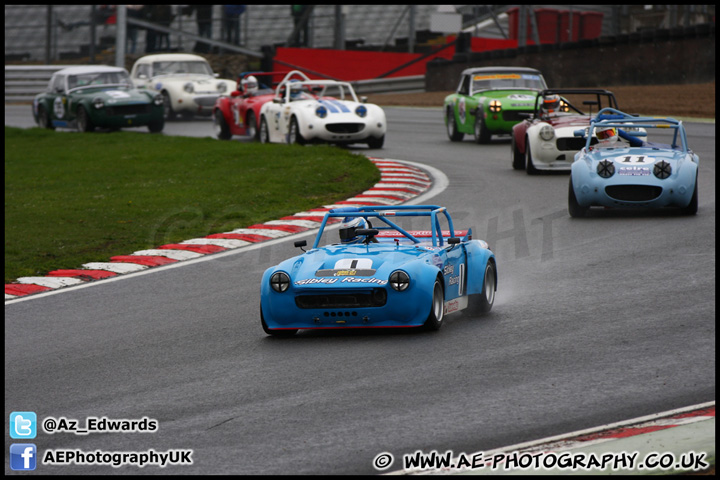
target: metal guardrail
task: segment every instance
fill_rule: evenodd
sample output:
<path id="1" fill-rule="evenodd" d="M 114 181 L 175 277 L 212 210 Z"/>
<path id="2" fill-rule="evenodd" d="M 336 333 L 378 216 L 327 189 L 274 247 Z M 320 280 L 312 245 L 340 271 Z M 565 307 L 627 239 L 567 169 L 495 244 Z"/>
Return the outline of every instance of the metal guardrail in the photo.
<path id="1" fill-rule="evenodd" d="M 382 93 L 413 93 L 425 91 L 425 75 L 423 75 L 363 80 L 351 82 L 357 94 Z"/>
<path id="2" fill-rule="evenodd" d="M 5 103 L 30 103 L 36 95 L 45 90 L 53 73 L 61 69 L 76 65 L 43 65 L 39 66 L 5 66 Z M 353 81 L 351 83 L 358 94 L 362 95 L 376 93 L 412 93 L 425 91 L 425 75 L 420 75 L 411 76 Z"/>
<path id="3" fill-rule="evenodd" d="M 31 102 L 36 95 L 46 90 L 49 81 L 53 73 L 63 68 L 77 65 L 40 65 L 38 66 L 5 66 L 5 102 Z"/>

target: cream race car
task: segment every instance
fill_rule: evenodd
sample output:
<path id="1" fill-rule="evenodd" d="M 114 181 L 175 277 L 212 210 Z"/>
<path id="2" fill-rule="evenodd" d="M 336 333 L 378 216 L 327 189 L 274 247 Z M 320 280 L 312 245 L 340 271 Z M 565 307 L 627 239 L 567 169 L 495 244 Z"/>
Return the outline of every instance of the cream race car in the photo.
<path id="1" fill-rule="evenodd" d="M 273 100 L 266 103 L 261 107 L 260 128 L 260 140 L 264 143 L 275 143 L 304 144 L 314 142 L 321 143 L 344 144 L 367 143 L 370 148 L 382 148 L 386 131 L 386 119 L 384 111 L 379 106 L 359 101 L 355 92 L 350 83 L 331 80 L 303 80 L 291 79 L 289 75 L 277 86 Z"/>
<path id="2" fill-rule="evenodd" d="M 189 54 L 154 54 L 142 57 L 136 61 L 132 69 L 131 78 L 135 86 L 157 92 L 163 96 L 165 109 L 165 119 L 173 119 L 178 114 L 190 116 L 197 114 L 205 116 L 211 115 L 217 99 L 224 94 L 228 94 L 236 89 L 237 85 L 235 80 L 217 78 L 219 74 L 214 74 L 207 60 L 200 56 Z"/>

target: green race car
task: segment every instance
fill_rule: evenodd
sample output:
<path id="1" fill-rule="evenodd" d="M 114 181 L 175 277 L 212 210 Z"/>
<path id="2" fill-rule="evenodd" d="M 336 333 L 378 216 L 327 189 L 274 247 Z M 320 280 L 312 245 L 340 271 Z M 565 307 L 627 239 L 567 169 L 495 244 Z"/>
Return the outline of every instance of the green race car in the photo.
<path id="1" fill-rule="evenodd" d="M 538 92 L 547 88 L 545 80 L 538 70 L 524 67 L 482 67 L 463 70 L 457 92 L 447 96 L 444 101 L 444 114 L 448 137 L 454 142 L 461 141 L 465 134 L 473 134 L 477 143 L 488 143 L 493 134 L 511 134 L 513 126 L 534 112 L 534 103 Z"/>
<path id="2" fill-rule="evenodd" d="M 162 95 L 154 92 L 136 90 L 127 71 L 122 67 L 100 66 L 95 65 L 64 68 L 54 73 L 45 92 L 36 96 L 33 102 L 33 115 L 37 124 L 44 128 L 75 128 L 83 133 L 93 131 L 96 127 L 114 129 L 129 127 L 147 126 L 150 132 L 161 132 L 164 126 L 164 112 Z"/>

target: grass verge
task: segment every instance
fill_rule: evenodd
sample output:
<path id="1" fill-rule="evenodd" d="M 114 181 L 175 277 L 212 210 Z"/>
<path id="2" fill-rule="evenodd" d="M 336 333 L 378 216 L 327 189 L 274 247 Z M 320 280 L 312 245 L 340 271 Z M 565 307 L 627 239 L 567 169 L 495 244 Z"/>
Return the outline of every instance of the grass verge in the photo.
<path id="1" fill-rule="evenodd" d="M 253 225 L 348 198 L 366 190 L 379 181 L 380 172 L 367 158 L 336 147 L 322 145 L 307 147 L 217 141 L 210 138 L 186 138 L 130 132 L 96 133 L 86 134 L 5 127 L 5 282 L 9 283 L 18 277 L 43 275 L 52 270 L 64 268 L 79 268 L 83 263 L 108 260 L 113 256 Z"/>

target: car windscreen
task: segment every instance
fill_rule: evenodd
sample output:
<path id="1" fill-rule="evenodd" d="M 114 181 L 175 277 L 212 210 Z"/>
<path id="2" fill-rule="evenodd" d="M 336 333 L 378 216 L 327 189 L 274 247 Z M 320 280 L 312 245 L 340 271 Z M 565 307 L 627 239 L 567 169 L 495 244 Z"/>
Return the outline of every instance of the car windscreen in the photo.
<path id="1" fill-rule="evenodd" d="M 417 236 L 416 238 L 423 244 L 432 244 L 430 220 L 429 216 L 415 217 L 408 217 L 394 216 L 387 218 L 393 223 L 408 232 Z M 402 234 L 379 218 L 367 217 L 367 228 L 379 229 L 377 240 L 382 243 L 398 244 L 403 245 L 411 245 L 415 243 L 412 240 Z M 342 224 L 328 224 L 324 230 L 318 245 L 321 246 L 337 244 L 342 244 L 341 237 L 345 237 L 356 238 L 349 243 L 360 243 L 367 238 L 364 236 L 355 237 L 352 232 L 341 235 L 340 231 Z M 447 221 L 442 214 L 438 218 L 439 223 L 438 228 L 445 231 L 449 229 Z M 314 237 L 308 241 L 310 247 L 315 239 Z M 343 220 L 351 221 L 351 218 L 347 217 Z"/>
<path id="2" fill-rule="evenodd" d="M 198 61 L 161 61 L 157 62 L 153 62 L 152 76 L 163 75 L 186 74 L 194 74 L 213 75 L 212 69 L 206 62 Z"/>
<path id="3" fill-rule="evenodd" d="M 122 85 L 129 87 L 133 86 L 128 74 L 123 71 L 118 71 L 116 72 L 92 72 L 68 76 L 68 89 L 72 89 L 80 87 L 92 87 L 106 85 L 111 85 L 115 86 Z"/>
<path id="4" fill-rule="evenodd" d="M 536 74 L 514 73 L 483 73 L 473 75 L 472 80 L 472 92 L 491 90 L 531 89 L 541 90 L 546 88 L 545 82 L 541 76 Z"/>

